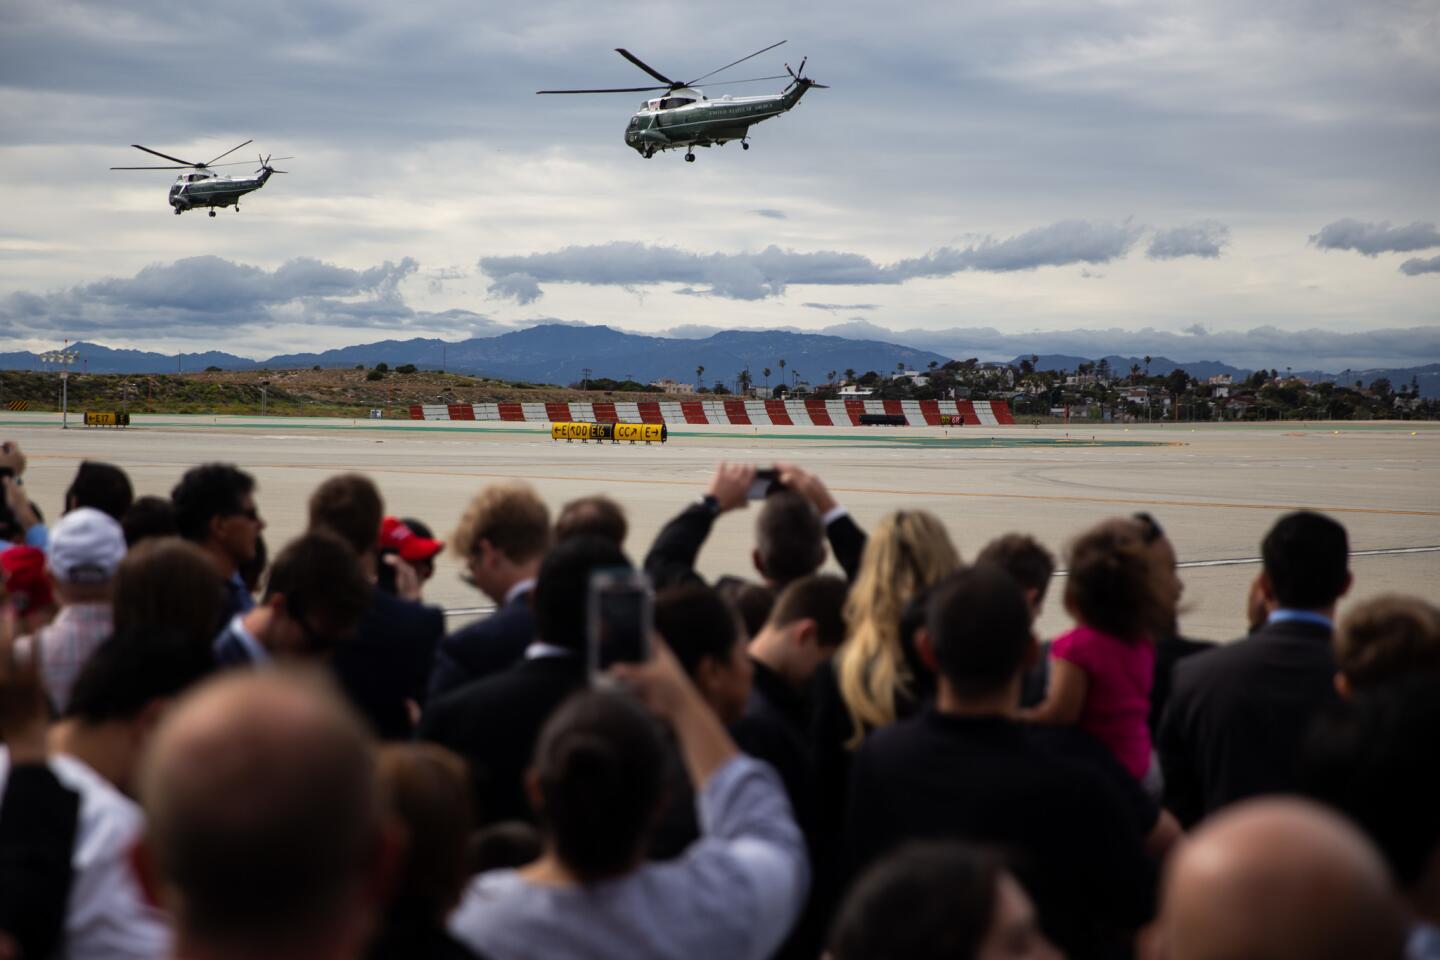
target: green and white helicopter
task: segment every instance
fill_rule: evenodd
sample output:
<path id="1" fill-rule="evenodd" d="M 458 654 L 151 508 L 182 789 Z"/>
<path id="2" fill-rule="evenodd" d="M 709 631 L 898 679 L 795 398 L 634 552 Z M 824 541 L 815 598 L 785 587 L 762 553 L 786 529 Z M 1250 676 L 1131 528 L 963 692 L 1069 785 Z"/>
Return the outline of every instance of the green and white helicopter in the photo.
<path id="1" fill-rule="evenodd" d="M 658 86 L 570 90 L 540 90 L 538 94 L 584 94 L 665 91 L 661 95 L 645 100 L 630 120 L 624 135 L 625 142 L 648 160 L 658 151 L 684 148 L 686 161 L 695 161 L 694 146 L 709 147 L 737 140 L 748 150 L 748 132 L 751 125 L 792 110 L 809 89 L 828 87 L 803 76 L 806 59 L 802 59 L 798 72 L 785 65 L 788 74 L 719 83 L 714 86 L 790 78 L 791 82 L 778 94 L 744 97 L 709 98 L 694 85 L 787 42 L 783 40 L 693 80 L 682 82 L 671 80 L 622 47 L 615 51 L 663 84 Z"/>
<path id="2" fill-rule="evenodd" d="M 240 197 L 263 187 L 273 173 L 287 173 L 269 165 L 273 157 L 257 157 L 259 166 L 254 176 L 246 177 L 223 177 L 208 171 L 215 166 L 247 165 L 248 161 L 217 164 L 219 160 L 254 141 L 248 140 L 207 162 L 199 163 L 185 161 L 138 144 L 130 145 L 137 149 L 174 162 L 179 166 L 114 167 L 110 170 L 156 170 L 191 169 L 197 172 L 180 175 L 169 190 L 169 202 L 176 216 L 191 208 L 209 207 L 209 217 L 216 217 L 216 207 L 234 206 L 238 212 Z M 290 159 L 294 157 L 281 157 L 276 160 Z"/>

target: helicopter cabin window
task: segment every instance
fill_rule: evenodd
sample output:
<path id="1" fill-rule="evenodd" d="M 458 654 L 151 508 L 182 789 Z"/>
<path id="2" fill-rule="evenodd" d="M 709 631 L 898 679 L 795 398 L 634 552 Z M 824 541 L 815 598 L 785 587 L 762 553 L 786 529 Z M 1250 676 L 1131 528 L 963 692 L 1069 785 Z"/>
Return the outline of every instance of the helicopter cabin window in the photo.
<path id="1" fill-rule="evenodd" d="M 659 101 L 659 109 L 668 109 L 683 106 L 695 102 L 694 98 L 676 97 L 664 98 Z"/>

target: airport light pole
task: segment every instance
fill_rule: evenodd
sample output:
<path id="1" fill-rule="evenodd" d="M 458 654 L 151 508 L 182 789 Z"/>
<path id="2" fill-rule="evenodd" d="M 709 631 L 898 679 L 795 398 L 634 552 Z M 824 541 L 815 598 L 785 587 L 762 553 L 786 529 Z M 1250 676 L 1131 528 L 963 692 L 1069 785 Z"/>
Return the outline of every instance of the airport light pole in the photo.
<path id="1" fill-rule="evenodd" d="M 68 368 L 77 360 L 77 353 L 72 350 L 64 350 L 42 355 L 41 359 L 48 363 L 56 363 L 60 369 L 62 401 L 62 429 L 68 429 Z"/>
<path id="2" fill-rule="evenodd" d="M 269 380 L 260 380 L 261 400 L 261 416 L 265 417 L 267 413 L 268 390 Z"/>

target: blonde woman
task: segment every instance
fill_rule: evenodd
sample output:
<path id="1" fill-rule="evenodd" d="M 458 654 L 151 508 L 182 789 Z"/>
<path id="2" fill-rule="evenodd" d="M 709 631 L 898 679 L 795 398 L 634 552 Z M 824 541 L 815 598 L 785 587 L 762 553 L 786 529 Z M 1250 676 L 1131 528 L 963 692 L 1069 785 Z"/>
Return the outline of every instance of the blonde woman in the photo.
<path id="1" fill-rule="evenodd" d="M 845 607 L 846 638 L 832 662 L 818 670 L 813 687 L 812 733 L 816 747 L 816 777 L 819 797 L 843 797 L 848 787 L 850 758 L 867 733 L 919 708 L 921 698 L 916 691 L 917 675 L 902 632 L 906 609 L 913 599 L 960 566 L 960 557 L 941 522 L 927 511 L 905 510 L 884 516 L 869 537 Z M 843 816 L 842 804 L 822 804 L 819 828 L 823 835 L 838 836 Z"/>
<path id="2" fill-rule="evenodd" d="M 939 519 L 925 511 L 899 511 L 884 517 L 867 542 L 860 569 L 846 603 L 847 639 L 836 655 L 836 675 L 840 692 L 851 719 L 852 734 L 847 744 L 853 750 L 868 731 L 892 722 L 897 718 L 897 700 L 910 700 L 914 678 L 901 641 L 901 618 L 908 601 L 960 566 L 960 557 Z"/>

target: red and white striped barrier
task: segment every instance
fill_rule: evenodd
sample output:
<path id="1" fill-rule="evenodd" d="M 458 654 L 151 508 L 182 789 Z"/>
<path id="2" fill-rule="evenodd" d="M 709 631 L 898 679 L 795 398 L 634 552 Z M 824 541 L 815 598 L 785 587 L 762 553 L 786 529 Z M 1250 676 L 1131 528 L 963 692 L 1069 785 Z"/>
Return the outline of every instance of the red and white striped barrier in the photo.
<path id="1" fill-rule="evenodd" d="M 1014 424 L 1007 401 L 867 400 L 777 400 L 697 399 L 689 400 L 520 403 L 430 404 L 409 406 L 411 420 L 535 422 L 609 422 L 827 427 L 859 425 L 863 414 L 901 415 L 909 426 L 973 425 L 993 426 Z"/>

